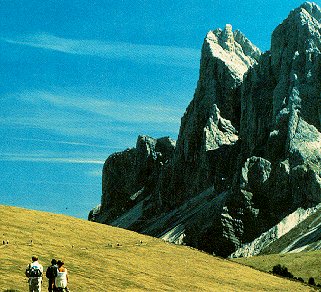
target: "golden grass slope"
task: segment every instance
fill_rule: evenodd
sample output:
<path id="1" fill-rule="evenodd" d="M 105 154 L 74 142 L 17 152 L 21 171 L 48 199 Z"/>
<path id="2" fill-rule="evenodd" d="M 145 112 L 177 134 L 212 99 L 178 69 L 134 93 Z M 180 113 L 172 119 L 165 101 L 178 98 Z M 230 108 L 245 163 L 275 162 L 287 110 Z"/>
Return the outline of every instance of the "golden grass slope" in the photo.
<path id="1" fill-rule="evenodd" d="M 13 289 L 20 291 L 28 291 L 24 271 L 32 255 L 38 255 L 40 261 L 46 269 L 52 258 L 63 259 L 69 272 L 71 291 L 199 291 L 309 291 L 310 288 L 299 283 L 282 279 L 227 260 L 217 258 L 184 246 L 176 246 L 151 237 L 144 236 L 130 231 L 77 219 L 72 217 L 22 209 L 14 207 L 0 206 L 0 232 L 2 239 L 10 243 L 0 245 L 0 290 Z M 44 278 L 43 291 L 47 291 L 47 282 Z"/>

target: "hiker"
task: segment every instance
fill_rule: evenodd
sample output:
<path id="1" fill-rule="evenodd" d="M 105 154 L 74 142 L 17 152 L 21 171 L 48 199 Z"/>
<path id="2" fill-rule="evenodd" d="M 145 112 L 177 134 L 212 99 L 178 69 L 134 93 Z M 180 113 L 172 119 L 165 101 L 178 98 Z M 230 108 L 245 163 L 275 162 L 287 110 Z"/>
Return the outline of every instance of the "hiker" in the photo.
<path id="1" fill-rule="evenodd" d="M 57 291 L 66 291 L 68 292 L 70 290 L 67 288 L 68 280 L 68 275 L 67 270 L 64 266 L 64 262 L 60 260 L 58 260 L 57 263 L 58 267 L 57 276 L 55 279 L 55 284 Z"/>
<path id="2" fill-rule="evenodd" d="M 29 288 L 29 292 L 41 292 L 42 278 L 43 271 L 43 267 L 38 261 L 38 257 L 36 256 L 32 256 L 32 263 L 31 263 L 28 265 L 25 273 L 28 278 Z"/>
<path id="3" fill-rule="evenodd" d="M 46 276 L 48 279 L 48 291 L 51 292 L 56 291 L 55 288 L 55 277 L 57 276 L 57 272 L 58 268 L 56 259 L 52 259 L 51 262 L 51 266 L 48 267 L 46 271 Z"/>

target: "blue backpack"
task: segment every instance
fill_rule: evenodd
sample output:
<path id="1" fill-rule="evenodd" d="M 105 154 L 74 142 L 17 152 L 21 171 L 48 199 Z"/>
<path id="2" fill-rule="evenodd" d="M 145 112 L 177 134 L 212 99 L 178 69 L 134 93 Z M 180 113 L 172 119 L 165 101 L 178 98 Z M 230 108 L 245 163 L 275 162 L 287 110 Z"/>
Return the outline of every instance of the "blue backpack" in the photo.
<path id="1" fill-rule="evenodd" d="M 37 266 L 33 266 L 30 264 L 27 269 L 26 272 L 26 276 L 29 277 L 42 277 L 42 273 L 39 267 Z"/>

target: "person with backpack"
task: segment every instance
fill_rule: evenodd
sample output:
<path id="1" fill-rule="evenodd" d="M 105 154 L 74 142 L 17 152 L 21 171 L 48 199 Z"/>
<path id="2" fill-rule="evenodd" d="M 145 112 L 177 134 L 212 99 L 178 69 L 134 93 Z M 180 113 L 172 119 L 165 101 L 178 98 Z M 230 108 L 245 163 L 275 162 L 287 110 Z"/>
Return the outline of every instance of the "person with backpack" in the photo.
<path id="1" fill-rule="evenodd" d="M 29 288 L 29 292 L 41 292 L 42 279 L 43 271 L 43 267 L 38 261 L 38 257 L 36 256 L 32 256 L 32 263 L 30 263 L 27 267 L 25 274 L 28 278 Z"/>
<path id="2" fill-rule="evenodd" d="M 48 267 L 46 271 L 46 276 L 48 279 L 48 291 L 51 292 L 56 291 L 55 282 L 55 278 L 57 275 L 58 266 L 57 265 L 57 261 L 54 259 L 52 259 L 51 262 L 51 266 Z"/>

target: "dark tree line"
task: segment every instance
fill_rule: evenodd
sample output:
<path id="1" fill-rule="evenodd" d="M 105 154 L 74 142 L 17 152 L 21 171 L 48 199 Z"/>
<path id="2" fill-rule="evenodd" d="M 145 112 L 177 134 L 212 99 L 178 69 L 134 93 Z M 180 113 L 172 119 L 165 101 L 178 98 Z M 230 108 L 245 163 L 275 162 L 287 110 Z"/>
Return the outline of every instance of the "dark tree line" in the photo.
<path id="1" fill-rule="evenodd" d="M 304 283 L 304 279 L 301 277 L 294 277 L 292 273 L 288 271 L 288 268 L 279 264 L 278 264 L 273 267 L 272 272 L 275 275 L 277 275 L 288 278 L 300 281 L 300 282 Z M 314 286 L 321 287 L 321 284 L 317 284 L 315 283 L 315 279 L 312 277 L 310 277 L 308 281 L 308 284 Z"/>

